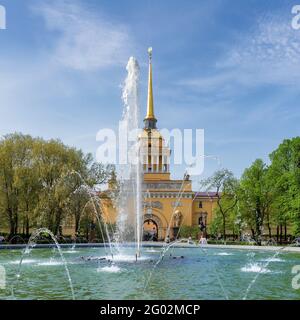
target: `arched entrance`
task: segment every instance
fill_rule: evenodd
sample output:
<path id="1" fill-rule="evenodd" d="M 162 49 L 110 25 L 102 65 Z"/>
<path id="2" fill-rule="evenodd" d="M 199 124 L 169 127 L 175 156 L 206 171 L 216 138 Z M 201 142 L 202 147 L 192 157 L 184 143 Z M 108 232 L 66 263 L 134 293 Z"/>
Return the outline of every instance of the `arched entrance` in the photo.
<path id="1" fill-rule="evenodd" d="M 148 220 L 144 221 L 143 230 L 143 241 L 157 241 L 158 239 L 158 226 L 157 224 L 154 220 L 150 219 L 146 219 Z"/>
<path id="2" fill-rule="evenodd" d="M 162 239 L 163 237 L 163 233 L 162 235 L 163 229 L 162 222 L 158 216 L 154 214 L 146 214 L 144 215 L 143 234 L 143 240 L 146 241 L 157 241 Z"/>

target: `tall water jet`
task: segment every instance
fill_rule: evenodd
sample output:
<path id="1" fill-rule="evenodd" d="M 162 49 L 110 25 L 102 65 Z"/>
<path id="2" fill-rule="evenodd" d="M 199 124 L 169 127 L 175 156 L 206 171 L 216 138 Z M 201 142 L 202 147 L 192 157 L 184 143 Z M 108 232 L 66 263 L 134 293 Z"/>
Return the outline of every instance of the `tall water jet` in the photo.
<path id="1" fill-rule="evenodd" d="M 139 92 L 139 66 L 137 60 L 131 56 L 126 67 L 128 73 L 123 85 L 122 98 L 124 105 L 122 120 L 120 123 L 120 137 L 125 139 L 119 142 L 119 152 L 121 155 L 121 159 L 119 167 L 119 176 L 120 186 L 119 195 L 117 201 L 118 214 L 117 223 L 117 235 L 118 242 L 122 244 L 126 241 L 134 241 L 136 245 L 136 255 L 140 256 L 142 216 L 141 203 L 142 173 L 141 169 L 139 139 L 138 135 L 140 131 L 139 127 L 140 119 Z"/>

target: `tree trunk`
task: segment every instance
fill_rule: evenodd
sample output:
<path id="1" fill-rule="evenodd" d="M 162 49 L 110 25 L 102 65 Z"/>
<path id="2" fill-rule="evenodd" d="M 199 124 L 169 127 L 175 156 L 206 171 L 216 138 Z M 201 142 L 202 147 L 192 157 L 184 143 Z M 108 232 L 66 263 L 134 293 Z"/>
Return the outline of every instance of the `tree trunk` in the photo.
<path id="1" fill-rule="evenodd" d="M 261 227 L 257 219 L 256 223 L 255 238 L 255 240 L 258 246 L 259 245 L 260 247 L 261 243 Z"/>
<path id="2" fill-rule="evenodd" d="M 287 224 L 285 221 L 284 228 L 284 239 L 286 243 L 287 240 Z"/>
<path id="3" fill-rule="evenodd" d="M 282 244 L 282 234 L 283 236 L 282 224 L 280 224 L 280 244 Z"/>
<path id="4" fill-rule="evenodd" d="M 86 237 L 85 235 L 87 242 L 89 238 L 89 229 L 90 228 L 86 227 Z"/>
<path id="5" fill-rule="evenodd" d="M 22 236 L 26 235 L 25 234 L 25 218 L 23 218 L 22 229 Z"/>
<path id="6" fill-rule="evenodd" d="M 10 208 L 7 209 L 7 213 L 9 220 L 9 226 L 10 230 L 9 239 L 11 239 L 15 234 L 15 225 L 12 212 Z"/>
<path id="7" fill-rule="evenodd" d="M 80 215 L 76 215 L 75 218 L 75 235 L 77 235 L 79 231 L 80 223 Z"/>
<path id="8" fill-rule="evenodd" d="M 261 208 L 260 201 L 259 199 L 256 200 L 256 204 L 255 227 L 256 241 L 257 245 L 261 246 L 261 228 L 263 224 L 263 217 Z"/>
<path id="9" fill-rule="evenodd" d="M 15 235 L 15 226 L 13 222 L 11 222 L 10 225 L 10 233 L 8 238 L 10 239 L 14 237 L 13 236 Z"/>
<path id="10" fill-rule="evenodd" d="M 260 229 L 258 232 L 257 230 L 256 238 L 257 239 L 255 239 L 258 246 L 261 246 L 261 234 Z"/>
<path id="11" fill-rule="evenodd" d="M 53 231 L 54 235 L 58 235 L 59 231 L 60 223 L 61 225 L 62 213 L 63 209 L 62 208 L 58 208 L 57 211 L 56 217 L 54 225 L 54 229 Z"/>
<path id="12" fill-rule="evenodd" d="M 29 223 L 29 218 L 27 214 L 26 221 L 26 227 L 25 225 L 26 231 L 26 236 L 28 239 L 29 235 L 29 228 L 30 230 Z"/>
<path id="13" fill-rule="evenodd" d="M 16 208 L 18 207 L 14 208 L 14 217 L 15 229 L 14 233 L 17 234 L 18 234 L 19 221 L 18 220 L 18 208 Z"/>
<path id="14" fill-rule="evenodd" d="M 25 227 L 26 237 L 29 237 L 29 203 L 27 200 L 26 205 L 26 216 Z"/>
<path id="15" fill-rule="evenodd" d="M 223 216 L 223 240 L 226 241 L 226 220 Z"/>
<path id="16" fill-rule="evenodd" d="M 272 230 L 269 222 L 268 223 L 269 238 L 271 239 L 272 237 Z"/>

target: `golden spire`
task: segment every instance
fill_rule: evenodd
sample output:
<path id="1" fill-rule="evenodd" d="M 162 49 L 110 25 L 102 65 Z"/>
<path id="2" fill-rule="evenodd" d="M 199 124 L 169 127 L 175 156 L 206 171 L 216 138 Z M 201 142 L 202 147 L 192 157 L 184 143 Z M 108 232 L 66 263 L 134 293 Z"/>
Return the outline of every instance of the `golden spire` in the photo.
<path id="1" fill-rule="evenodd" d="M 152 48 L 151 46 L 148 50 L 149 58 L 149 67 L 148 86 L 148 90 L 147 109 L 147 114 L 145 119 L 155 119 L 154 112 L 153 94 L 152 81 Z"/>

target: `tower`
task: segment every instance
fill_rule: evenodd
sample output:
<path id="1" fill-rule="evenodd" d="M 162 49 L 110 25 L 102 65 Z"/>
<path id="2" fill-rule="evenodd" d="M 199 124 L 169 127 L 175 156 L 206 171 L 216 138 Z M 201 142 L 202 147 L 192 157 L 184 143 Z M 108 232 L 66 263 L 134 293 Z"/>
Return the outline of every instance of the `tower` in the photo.
<path id="1" fill-rule="evenodd" d="M 153 95 L 152 76 L 152 50 L 151 46 L 148 50 L 149 58 L 149 64 L 148 83 L 148 88 L 147 107 L 147 112 L 146 116 L 144 120 L 144 129 L 147 130 L 156 129 L 156 126 L 157 120 L 154 115 L 154 106 Z"/>
<path id="2" fill-rule="evenodd" d="M 147 110 L 146 115 L 144 119 L 144 129 L 140 137 L 141 149 L 141 155 L 143 160 L 143 164 L 144 180 L 170 180 L 170 170 L 169 166 L 170 160 L 170 150 L 165 144 L 165 140 L 157 129 L 156 125 L 157 121 L 154 112 L 153 86 L 152 84 L 153 80 L 152 75 L 152 48 L 148 48 L 149 60 L 148 87 L 147 106 Z"/>
<path id="3" fill-rule="evenodd" d="M 144 212 L 143 219 L 143 240 L 153 239 L 153 230 L 155 230 L 156 239 L 163 240 L 168 236 L 172 239 L 176 238 L 181 225 L 192 226 L 196 227 L 199 226 L 199 219 L 205 217 L 207 225 L 211 223 L 214 209 L 217 204 L 217 197 L 208 193 L 196 193 L 192 191 L 192 182 L 186 176 L 182 179 L 171 179 L 170 174 L 170 156 L 171 152 L 162 133 L 157 128 L 157 120 L 155 113 L 153 91 L 153 78 L 152 48 L 147 49 L 149 56 L 147 109 L 144 121 L 144 127 L 139 136 L 139 150 L 142 164 L 143 178 L 142 184 L 143 198 L 142 200 Z M 106 191 L 101 193 L 101 197 L 106 218 L 112 223 L 117 219 L 118 213 L 110 198 L 111 193 Z M 149 239 L 149 234 L 152 235 Z"/>

